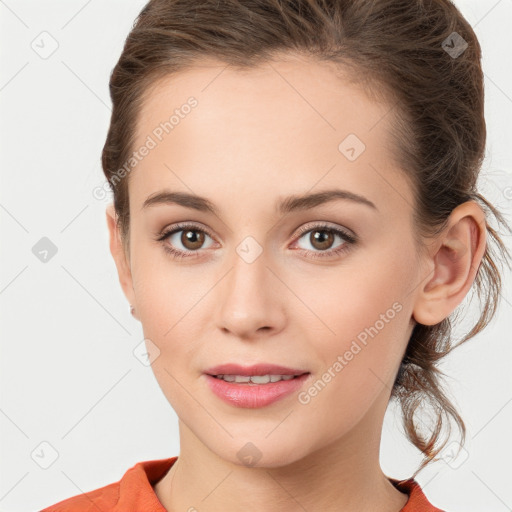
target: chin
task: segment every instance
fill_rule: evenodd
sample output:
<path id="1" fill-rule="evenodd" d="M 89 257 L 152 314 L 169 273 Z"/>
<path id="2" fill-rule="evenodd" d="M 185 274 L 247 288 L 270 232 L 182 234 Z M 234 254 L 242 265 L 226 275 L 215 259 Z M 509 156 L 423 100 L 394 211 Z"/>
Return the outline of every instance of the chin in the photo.
<path id="1" fill-rule="evenodd" d="M 272 440 L 265 438 L 263 434 L 261 438 L 252 437 L 250 441 L 246 437 L 238 441 L 231 438 L 229 447 L 225 446 L 211 447 L 210 449 L 216 453 L 219 457 L 231 463 L 241 467 L 268 468 L 278 468 L 292 464 L 307 454 L 307 448 L 303 442 L 291 442 L 290 437 L 284 436 L 281 439 L 278 435 Z M 297 447 L 301 448 L 299 451 Z"/>

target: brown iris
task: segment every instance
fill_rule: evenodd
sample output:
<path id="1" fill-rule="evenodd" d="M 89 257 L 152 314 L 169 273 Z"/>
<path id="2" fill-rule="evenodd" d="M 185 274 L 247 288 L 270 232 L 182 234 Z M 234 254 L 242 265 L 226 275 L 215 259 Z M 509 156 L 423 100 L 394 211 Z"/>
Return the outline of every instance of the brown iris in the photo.
<path id="1" fill-rule="evenodd" d="M 184 247 L 185 247 L 189 250 L 196 250 L 200 248 L 204 243 L 205 233 L 198 230 L 188 229 L 190 230 L 183 230 L 181 237 L 181 241 Z"/>
<path id="2" fill-rule="evenodd" d="M 331 231 L 327 230 L 313 230 L 310 236 L 310 240 L 315 248 L 320 249 L 328 249 L 332 244 L 334 239 L 334 235 Z M 316 244 L 320 244 L 320 246 L 314 245 Z"/>

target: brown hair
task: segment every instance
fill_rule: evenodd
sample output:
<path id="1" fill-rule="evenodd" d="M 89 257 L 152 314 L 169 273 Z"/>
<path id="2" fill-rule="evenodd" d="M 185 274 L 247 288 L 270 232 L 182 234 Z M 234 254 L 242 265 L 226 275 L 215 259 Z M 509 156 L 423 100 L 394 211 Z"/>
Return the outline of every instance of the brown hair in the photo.
<path id="1" fill-rule="evenodd" d="M 240 69 L 248 69 L 281 54 L 296 53 L 339 65 L 370 94 L 383 96 L 392 107 L 392 136 L 396 161 L 413 186 L 415 197 L 415 219 L 418 237 L 440 233 L 454 207 L 469 200 L 479 201 L 488 219 L 490 211 L 503 226 L 510 228 L 499 211 L 477 192 L 476 182 L 484 157 L 486 134 L 481 48 L 474 31 L 456 7 L 447 0 L 247 0 L 150 0 L 142 10 L 126 40 L 122 53 L 110 77 L 110 91 L 113 107 L 111 122 L 102 155 L 102 167 L 114 194 L 114 204 L 123 241 L 129 252 L 129 212 L 128 179 L 114 181 L 116 173 L 131 158 L 138 117 L 145 97 L 159 79 L 193 66 L 196 62 L 208 56 Z M 501 281 L 495 250 L 490 242 L 496 245 L 503 260 L 511 257 L 498 233 L 486 220 L 488 235 L 486 250 L 473 285 L 482 304 L 479 320 L 455 346 L 451 329 L 456 312 L 435 326 L 415 325 L 390 396 L 400 403 L 406 436 L 425 456 L 414 476 L 439 454 L 449 439 L 440 444 L 441 428 L 455 419 L 465 441 L 465 424 L 442 389 L 438 361 L 484 328 L 495 314 L 500 297 Z M 414 415 L 426 403 L 435 411 L 435 423 L 426 437 L 418 427 Z M 468 45 L 460 55 L 449 54 L 455 31 Z"/>

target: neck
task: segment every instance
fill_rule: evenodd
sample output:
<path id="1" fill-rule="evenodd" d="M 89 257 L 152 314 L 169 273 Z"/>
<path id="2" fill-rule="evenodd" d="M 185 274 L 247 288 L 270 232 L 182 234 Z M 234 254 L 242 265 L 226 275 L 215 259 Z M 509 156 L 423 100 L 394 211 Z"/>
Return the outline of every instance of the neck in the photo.
<path id="1" fill-rule="evenodd" d="M 380 437 L 385 408 L 370 410 L 367 416 L 350 431 L 340 438 L 302 456 L 297 449 L 297 458 L 276 467 L 250 467 L 234 463 L 219 456 L 207 447 L 180 420 L 180 455 L 167 474 L 154 487 L 157 496 L 167 511 L 190 510 L 235 512 L 241 510 L 249 512 L 264 510 L 268 512 L 292 512 L 308 510 L 355 512 L 374 511 L 399 512 L 405 505 L 409 497 L 395 488 L 380 468 L 379 459 Z M 377 422 L 375 415 L 381 418 Z"/>

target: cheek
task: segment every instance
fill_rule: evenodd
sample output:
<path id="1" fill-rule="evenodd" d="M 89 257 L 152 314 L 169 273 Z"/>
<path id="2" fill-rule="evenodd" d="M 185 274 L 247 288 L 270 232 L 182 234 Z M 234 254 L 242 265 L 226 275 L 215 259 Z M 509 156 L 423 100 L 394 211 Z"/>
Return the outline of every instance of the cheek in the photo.
<path id="1" fill-rule="evenodd" d="M 317 334 L 316 339 L 321 341 L 315 343 L 315 359 L 323 363 L 310 386 L 299 399 L 303 407 L 304 421 L 324 424 L 323 440 L 335 439 L 342 433 L 350 431 L 370 410 L 374 410 L 373 404 L 381 397 L 379 408 L 387 403 L 384 394 L 390 394 L 395 374 L 406 346 L 408 321 L 406 307 L 399 301 L 395 301 L 396 295 L 384 286 L 381 288 L 372 281 L 373 286 L 361 287 L 359 291 L 339 300 L 336 312 L 332 308 L 332 297 L 321 310 L 324 314 L 331 313 L 325 317 L 334 333 L 324 330 L 321 339 Z"/>
<path id="2" fill-rule="evenodd" d="M 370 400 L 385 386 L 391 385 L 407 343 L 411 316 L 411 284 L 414 280 L 414 267 L 411 263 L 413 255 L 409 247 L 404 246 L 399 253 L 384 247 L 375 252 L 379 257 L 353 260 L 354 264 L 341 267 L 337 275 L 315 280 L 314 288 L 304 286 L 298 293 L 316 314 L 314 318 L 308 314 L 301 320 L 303 332 L 310 332 L 310 343 L 315 347 L 317 359 L 324 364 L 320 371 L 330 383 L 325 387 L 338 390 L 336 396 L 348 407 L 361 407 L 361 401 Z"/>
<path id="3" fill-rule="evenodd" d="M 132 274 L 134 287 L 137 299 L 137 311 L 142 325 L 144 338 L 149 339 L 156 347 L 155 351 L 158 355 L 151 364 L 155 376 L 164 393 L 173 404 L 179 399 L 183 391 L 179 383 L 185 383 L 198 368 L 191 365 L 198 360 L 197 354 L 200 350 L 200 340 L 204 339 L 203 331 L 208 319 L 203 307 L 205 296 L 208 290 L 206 276 L 199 279 L 197 269 L 172 266 L 159 249 L 151 250 L 140 250 L 134 255 Z"/>
<path id="4" fill-rule="evenodd" d="M 133 285 L 137 299 L 137 309 L 143 325 L 159 338 L 165 340 L 171 337 L 174 330 L 179 329 L 180 321 L 188 324 L 187 311 L 194 313 L 193 307 L 204 293 L 205 279 L 198 279 L 198 271 L 190 267 L 181 267 L 171 262 L 171 257 L 164 253 L 163 246 L 150 243 L 146 240 L 139 240 L 132 256 L 132 273 Z"/>
<path id="5" fill-rule="evenodd" d="M 307 278 L 298 279 L 290 275 L 287 279 L 295 281 L 294 292 L 307 305 L 310 312 L 306 315 L 308 324 L 323 332 L 322 338 L 328 345 L 335 344 L 337 349 L 343 347 L 346 342 L 362 333 L 360 338 L 364 339 L 365 329 L 375 325 L 385 338 L 389 335 L 395 336 L 408 325 L 408 320 L 403 318 L 406 314 L 399 314 L 399 310 L 403 311 L 407 310 L 407 304 L 411 299 L 412 284 L 415 280 L 410 252 L 404 250 L 398 253 L 382 247 L 374 250 L 374 255 L 366 254 L 360 257 L 356 255 L 340 265 L 338 269 L 330 269 L 322 275 L 317 274 Z"/>

